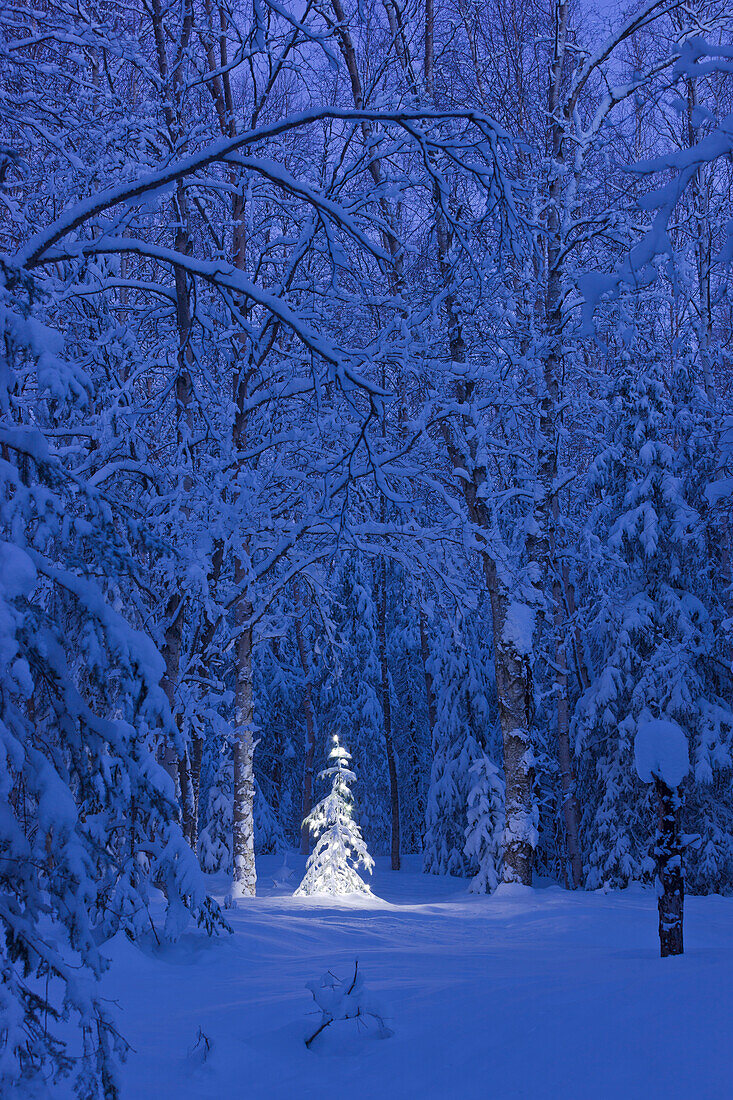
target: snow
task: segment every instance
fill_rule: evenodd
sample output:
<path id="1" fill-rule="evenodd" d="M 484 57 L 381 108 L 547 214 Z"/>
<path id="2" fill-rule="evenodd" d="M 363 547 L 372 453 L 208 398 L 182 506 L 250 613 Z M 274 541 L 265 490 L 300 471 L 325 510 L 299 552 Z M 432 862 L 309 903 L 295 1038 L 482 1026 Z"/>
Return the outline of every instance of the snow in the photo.
<path id="1" fill-rule="evenodd" d="M 2 565 L 0 572 L 0 586 L 11 599 L 27 595 L 35 583 L 37 574 L 33 563 L 27 554 L 21 548 L 3 540 L 0 544 L 0 558 Z"/>
<path id="2" fill-rule="evenodd" d="M 519 656 L 531 654 L 535 628 L 535 609 L 528 604 L 520 601 L 512 601 L 508 607 L 503 629 L 503 638 L 506 643 L 511 644 Z"/>
<path id="3" fill-rule="evenodd" d="M 689 753 L 687 737 L 679 725 L 674 721 L 659 719 L 640 722 L 635 740 L 635 762 L 637 773 L 643 782 L 650 783 L 657 777 L 670 788 L 678 787 L 689 771 Z"/>
<path id="4" fill-rule="evenodd" d="M 620 893 L 570 893 L 558 888 L 501 888 L 493 897 L 469 895 L 466 880 L 418 873 L 419 857 L 407 857 L 404 872 L 389 872 L 387 860 L 378 860 L 373 890 L 381 897 L 345 900 L 297 898 L 272 885 L 283 856 L 260 857 L 257 877 L 264 894 L 228 914 L 235 934 L 214 939 L 190 930 L 176 946 L 137 948 L 120 934 L 110 945 L 113 965 L 103 980 L 103 993 L 119 1002 L 119 1027 L 135 1049 L 122 1072 L 122 1100 L 216 1100 L 233 1095 L 255 1100 L 309 1100 L 339 1094 L 354 1100 L 431 1097 L 447 1100 L 484 1100 L 488 1096 L 529 1100 L 673 1097 L 728 1098 L 733 1067 L 729 1022 L 733 1017 L 733 900 L 716 896 L 686 899 L 686 955 L 666 961 L 658 957 L 656 896 L 638 885 Z M 356 957 L 364 981 L 394 1035 L 381 1039 L 352 1020 L 337 1020 L 306 1049 L 304 1041 L 321 1019 L 306 985 L 330 971 L 340 980 L 351 980 Z M 225 892 L 225 875 L 210 879 L 215 893 Z M 303 858 L 289 853 L 289 864 L 302 873 Z"/>

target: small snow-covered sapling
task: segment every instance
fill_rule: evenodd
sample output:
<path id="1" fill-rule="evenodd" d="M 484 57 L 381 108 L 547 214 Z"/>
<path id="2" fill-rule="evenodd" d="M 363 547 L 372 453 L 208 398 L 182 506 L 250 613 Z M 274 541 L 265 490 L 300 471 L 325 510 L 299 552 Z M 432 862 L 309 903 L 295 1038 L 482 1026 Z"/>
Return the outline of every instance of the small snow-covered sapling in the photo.
<path id="1" fill-rule="evenodd" d="M 358 958 L 355 963 L 353 976 L 351 980 L 338 979 L 330 970 L 318 980 L 306 983 L 321 1014 L 319 1025 L 316 1029 L 305 1041 L 306 1046 L 310 1049 L 312 1043 L 325 1029 L 337 1021 L 355 1019 L 358 1026 L 375 1028 L 378 1039 L 392 1037 L 393 1032 L 385 1023 L 383 1013 L 366 994 L 362 975 L 358 971 Z"/>
<path id="2" fill-rule="evenodd" d="M 659 804 L 659 821 L 654 852 L 656 863 L 659 924 L 660 953 L 662 957 L 683 954 L 683 942 L 684 874 L 680 822 L 681 797 L 679 787 L 689 770 L 689 753 L 687 737 L 677 722 L 666 719 L 652 719 L 639 723 L 634 746 L 636 770 L 641 780 L 646 783 L 654 783 Z"/>
<path id="3" fill-rule="evenodd" d="M 276 872 L 273 878 L 273 884 L 278 887 L 287 887 L 290 883 L 293 877 L 293 869 L 289 866 L 287 850 L 283 849 L 283 862 L 281 866 Z"/>
<path id="4" fill-rule="evenodd" d="M 187 1054 L 189 1062 L 193 1065 L 202 1065 L 207 1062 L 211 1055 L 213 1050 L 213 1043 L 210 1037 L 203 1032 L 201 1026 L 199 1026 L 197 1036 L 193 1045 L 188 1049 Z"/>

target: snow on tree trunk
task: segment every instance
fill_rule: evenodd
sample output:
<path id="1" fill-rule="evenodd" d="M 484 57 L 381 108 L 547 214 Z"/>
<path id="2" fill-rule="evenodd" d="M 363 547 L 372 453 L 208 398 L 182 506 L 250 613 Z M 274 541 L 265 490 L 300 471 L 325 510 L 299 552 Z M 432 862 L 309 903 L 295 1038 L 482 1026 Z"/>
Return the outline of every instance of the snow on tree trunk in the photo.
<path id="1" fill-rule="evenodd" d="M 374 864 L 361 835 L 361 831 L 353 818 L 353 802 L 349 785 L 357 779 L 349 767 L 351 756 L 340 744 L 335 735 L 329 758 L 335 763 L 320 774 L 320 779 L 331 779 L 332 787 L 328 795 L 315 806 L 305 823 L 317 842 L 307 864 L 305 875 L 294 896 L 324 895 L 338 896 L 356 893 L 370 894 L 371 890 L 359 875 L 357 868 L 361 865 L 370 874 Z"/>

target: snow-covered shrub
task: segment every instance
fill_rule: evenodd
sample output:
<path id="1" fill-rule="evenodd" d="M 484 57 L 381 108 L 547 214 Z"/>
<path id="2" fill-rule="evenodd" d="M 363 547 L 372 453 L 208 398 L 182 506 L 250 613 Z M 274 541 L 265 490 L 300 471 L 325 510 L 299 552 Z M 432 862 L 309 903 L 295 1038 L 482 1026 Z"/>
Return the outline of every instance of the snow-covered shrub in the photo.
<path id="1" fill-rule="evenodd" d="M 308 1048 L 327 1027 L 338 1021 L 356 1020 L 357 1024 L 375 1030 L 378 1038 L 390 1038 L 394 1033 L 386 1024 L 380 1007 L 366 994 L 363 977 L 359 972 L 358 961 L 356 959 L 353 976 L 350 980 L 338 978 L 329 971 L 319 979 L 306 984 L 321 1015 L 319 1025 L 305 1041 Z"/>

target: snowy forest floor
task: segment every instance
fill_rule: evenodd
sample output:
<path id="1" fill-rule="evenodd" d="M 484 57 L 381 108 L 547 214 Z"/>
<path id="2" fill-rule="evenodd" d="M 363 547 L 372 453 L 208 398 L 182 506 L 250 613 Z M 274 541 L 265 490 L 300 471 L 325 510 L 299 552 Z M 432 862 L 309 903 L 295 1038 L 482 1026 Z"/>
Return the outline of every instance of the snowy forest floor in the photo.
<path id="1" fill-rule="evenodd" d="M 283 857 L 259 859 L 259 896 L 229 916 L 235 933 L 212 940 L 192 930 L 175 946 L 140 949 L 119 936 L 109 947 L 114 962 L 104 981 L 106 995 L 118 1001 L 120 1029 L 134 1048 L 123 1070 L 123 1100 L 303 1099 L 341 1095 L 352 1100 L 403 1098 L 653 1098 L 730 1098 L 733 1094 L 733 899 L 714 896 L 687 899 L 684 957 L 659 959 L 653 891 L 635 887 L 620 893 L 572 894 L 558 888 L 501 888 L 492 898 L 468 895 L 465 880 L 422 875 L 417 858 L 407 858 L 405 871 L 394 873 L 379 859 L 372 886 L 379 899 L 339 904 L 293 897 L 273 883 Z M 355 1021 L 334 1023 L 307 1051 L 303 1041 L 319 1021 L 305 984 L 330 969 L 340 977 L 351 976 L 357 956 L 367 988 L 381 1006 L 395 1035 L 381 1040 L 358 1031 Z M 193 1049 L 200 1027 L 212 1044 L 210 1058 L 202 1065 Z M 304 861 L 292 855 L 294 889 Z M 212 878 L 212 893 L 222 895 L 225 881 Z"/>

